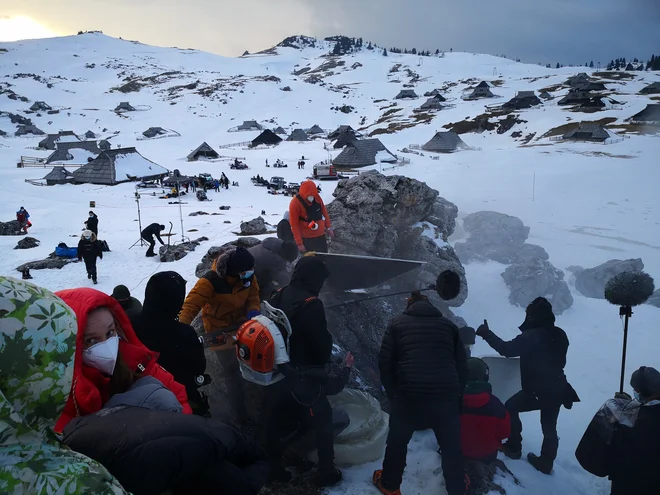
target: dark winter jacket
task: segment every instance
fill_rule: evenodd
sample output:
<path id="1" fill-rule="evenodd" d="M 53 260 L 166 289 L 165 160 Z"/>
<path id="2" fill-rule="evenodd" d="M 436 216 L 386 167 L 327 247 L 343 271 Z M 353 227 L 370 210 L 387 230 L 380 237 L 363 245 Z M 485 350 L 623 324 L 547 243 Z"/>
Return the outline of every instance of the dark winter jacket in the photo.
<path id="1" fill-rule="evenodd" d="M 333 339 L 327 328 L 324 306 L 318 295 L 329 273 L 323 261 L 318 256 L 307 256 L 300 259 L 296 265 L 289 285 L 276 293 L 271 300 L 271 304 L 275 307 L 283 310 L 289 318 L 292 328 L 292 334 L 290 340 L 290 362 L 293 367 L 325 366 L 331 358 Z"/>
<path id="2" fill-rule="evenodd" d="M 99 221 L 98 216 L 94 215 L 89 217 L 85 223 L 86 226 L 88 230 L 92 231 L 94 234 L 98 235 L 98 223 Z"/>
<path id="3" fill-rule="evenodd" d="M 119 302 L 122 308 L 131 321 L 132 323 L 139 314 L 142 310 L 142 305 L 139 300 L 132 296 L 125 300 L 120 300 Z"/>
<path id="4" fill-rule="evenodd" d="M 160 353 L 159 363 L 174 376 L 175 380 L 185 386 L 189 399 L 194 402 L 198 402 L 200 398 L 195 381 L 196 377 L 204 374 L 206 367 L 204 349 L 195 331 L 191 326 L 178 322 L 177 317 L 186 295 L 186 281 L 176 272 L 169 271 L 158 273 L 152 276 L 146 286 L 144 303 L 142 311 L 133 321 L 133 327 L 139 339 L 150 349 Z"/>
<path id="5" fill-rule="evenodd" d="M 288 270 L 287 265 L 282 249 L 284 242 L 277 238 L 266 238 L 262 243 L 249 249 L 248 250 L 255 259 L 255 273 L 260 289 L 260 296 L 262 300 L 268 300 L 272 294 L 274 290 L 286 286 L 289 282 L 291 274 Z"/>
<path id="6" fill-rule="evenodd" d="M 160 224 L 156 223 L 152 223 L 144 229 L 142 230 L 141 235 L 143 239 L 153 240 L 154 235 L 160 243 L 163 244 L 163 242 L 160 236 L 161 229 L 160 228 Z"/>
<path id="7" fill-rule="evenodd" d="M 463 396 L 463 407 L 461 417 L 461 447 L 464 457 L 468 460 L 489 462 L 497 458 L 497 453 L 503 441 L 509 437 L 511 428 L 509 413 L 499 399 L 492 395 L 492 389 L 489 383 L 483 382 L 469 382 Z"/>
<path id="8" fill-rule="evenodd" d="M 110 409 L 119 406 L 123 406 L 140 407 L 152 410 L 165 411 L 181 413 L 183 409 L 176 396 L 158 380 L 151 376 L 144 376 L 135 381 L 134 383 L 126 392 L 114 394 L 104 405 L 104 409 Z"/>
<path id="9" fill-rule="evenodd" d="M 392 320 L 384 335 L 379 356 L 379 365 L 381 381 L 390 399 L 399 396 L 410 399 L 431 400 L 458 399 L 467 381 L 467 368 L 465 351 L 456 326 L 428 301 L 418 301 L 411 304 L 403 313 Z"/>
<path id="10" fill-rule="evenodd" d="M 545 303 L 532 304 L 528 307 L 526 319 L 520 327 L 522 334 L 510 341 L 506 342 L 489 330 L 482 335 L 489 345 L 501 355 L 505 357 L 520 357 L 520 365 L 522 390 L 538 398 L 542 403 L 561 404 L 566 401 L 569 388 L 564 371 L 569 342 L 565 332 L 561 328 L 554 326 L 555 318 L 549 303 L 544 299 Z"/>
<path id="11" fill-rule="evenodd" d="M 136 495 L 161 495 L 169 490 L 175 495 L 193 494 L 256 495 L 268 479 L 268 464 L 265 454 L 260 447 L 235 430 L 215 420 L 192 415 L 186 415 L 135 407 L 119 407 L 111 409 L 105 409 L 96 414 L 73 419 L 65 429 L 63 443 L 74 450 L 100 462 L 117 478 L 125 489 Z"/>
<path id="12" fill-rule="evenodd" d="M 656 400 L 643 405 L 640 409 L 633 428 L 621 426 L 615 431 L 610 477 L 612 481 L 612 495 L 647 494 L 660 492 L 657 476 L 660 471 L 660 412 L 660 401 Z"/>
<path id="13" fill-rule="evenodd" d="M 102 248 L 100 242 L 93 236 L 91 240 L 81 239 L 78 244 L 78 248 L 77 252 L 79 261 L 84 259 L 87 263 L 88 262 L 94 261 L 97 256 L 101 260 L 103 257 Z"/>

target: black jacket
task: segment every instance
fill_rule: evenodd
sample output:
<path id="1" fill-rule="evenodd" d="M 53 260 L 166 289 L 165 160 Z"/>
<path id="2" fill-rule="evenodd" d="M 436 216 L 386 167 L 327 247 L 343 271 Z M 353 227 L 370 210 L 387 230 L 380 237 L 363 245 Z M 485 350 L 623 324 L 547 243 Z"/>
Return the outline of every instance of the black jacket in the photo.
<path id="1" fill-rule="evenodd" d="M 160 224 L 156 223 L 152 223 L 144 229 L 142 230 L 141 235 L 143 239 L 153 240 L 154 235 L 162 245 L 163 243 L 160 235 L 161 230 L 160 228 Z"/>
<path id="2" fill-rule="evenodd" d="M 146 286 L 144 303 L 141 313 L 132 320 L 134 329 L 141 342 L 150 349 L 160 353 L 159 364 L 173 375 L 175 380 L 185 386 L 189 399 L 196 402 L 201 400 L 195 382 L 196 377 L 205 373 L 206 361 L 203 346 L 192 326 L 178 322 L 177 317 L 186 295 L 186 282 L 178 273 L 170 271 L 158 273 L 152 276 Z"/>
<path id="3" fill-rule="evenodd" d="M 659 492 L 657 475 L 660 470 L 660 412 L 660 401 L 654 401 L 641 407 L 634 425 L 631 429 L 621 425 L 615 432 L 610 477 L 612 481 L 612 495 L 650 494 Z"/>
<path id="4" fill-rule="evenodd" d="M 275 293 L 270 303 L 275 307 L 283 310 L 287 315 L 292 327 L 292 334 L 290 338 L 290 362 L 293 367 L 325 366 L 331 358 L 333 342 L 332 335 L 328 332 L 323 302 L 318 299 L 318 295 L 329 273 L 323 261 L 315 256 L 308 256 L 300 259 L 295 266 L 289 285 Z"/>
<path id="5" fill-rule="evenodd" d="M 101 245 L 98 240 L 91 240 L 81 239 L 78 244 L 78 259 L 83 261 L 83 259 L 87 262 L 94 261 L 96 257 L 102 259 L 103 257 Z"/>
<path id="6" fill-rule="evenodd" d="M 281 288 L 288 284 L 290 279 L 290 274 L 287 268 L 287 263 L 283 256 L 282 249 L 283 241 L 277 238 L 267 238 L 260 244 L 248 249 L 255 260 L 255 275 L 260 288 L 260 296 L 262 300 L 268 300 L 275 289 Z"/>
<path id="7" fill-rule="evenodd" d="M 85 223 L 86 226 L 88 230 L 92 231 L 93 233 L 98 234 L 98 223 L 99 221 L 98 216 L 94 215 L 90 217 L 89 217 Z"/>
<path id="8" fill-rule="evenodd" d="M 269 469 L 265 454 L 260 447 L 235 430 L 215 420 L 192 415 L 133 407 L 123 408 L 102 409 L 99 413 L 73 419 L 64 430 L 63 443 L 72 449 L 100 462 L 115 476 L 126 490 L 136 495 L 161 495 L 170 489 L 174 495 L 194 494 L 256 495 L 268 479 Z"/>
<path id="9" fill-rule="evenodd" d="M 438 400 L 458 398 L 467 383 L 467 361 L 463 344 L 459 335 L 458 328 L 428 301 L 418 301 L 411 304 L 403 313 L 392 320 L 384 335 L 379 356 L 379 366 L 382 384 L 390 398 L 401 396 L 405 398 L 420 400 Z"/>
<path id="10" fill-rule="evenodd" d="M 511 341 L 505 342 L 491 331 L 486 332 L 483 337 L 491 347 L 504 357 L 520 357 L 520 365 L 522 390 L 537 397 L 542 403 L 561 404 L 566 401 L 569 388 L 564 371 L 569 342 L 565 332 L 561 328 L 554 326 L 555 318 L 548 302 L 537 304 L 533 303 L 528 307 L 525 322 L 520 326 L 521 334 Z"/>

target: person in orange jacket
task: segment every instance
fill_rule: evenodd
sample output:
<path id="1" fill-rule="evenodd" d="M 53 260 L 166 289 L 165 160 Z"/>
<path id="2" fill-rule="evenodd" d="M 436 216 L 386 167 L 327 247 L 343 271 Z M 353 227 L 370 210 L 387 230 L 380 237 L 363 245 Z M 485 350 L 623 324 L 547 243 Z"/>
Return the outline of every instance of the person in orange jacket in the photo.
<path id="1" fill-rule="evenodd" d="M 289 220 L 294 238 L 300 252 L 313 251 L 327 254 L 328 248 L 325 234 L 327 230 L 330 237 L 334 237 L 334 233 L 328 212 L 318 192 L 317 187 L 313 181 L 309 180 L 302 184 L 297 195 L 291 201 L 289 207 Z"/>

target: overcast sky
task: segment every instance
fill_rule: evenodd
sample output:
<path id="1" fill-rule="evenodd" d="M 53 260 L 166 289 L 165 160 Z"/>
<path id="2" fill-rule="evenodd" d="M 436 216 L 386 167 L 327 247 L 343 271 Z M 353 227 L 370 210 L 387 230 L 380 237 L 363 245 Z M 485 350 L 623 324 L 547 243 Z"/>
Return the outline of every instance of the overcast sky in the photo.
<path id="1" fill-rule="evenodd" d="M 224 55 L 237 56 L 247 49 L 252 52 L 271 46 L 292 34 L 307 34 L 320 37 L 338 34 L 365 38 L 382 46 L 479 52 L 508 56 L 528 62 L 561 63 L 607 62 L 618 56 L 648 58 L 653 52 L 660 53 L 660 0 L 322 0 L 0 0 L 0 17 L 27 16 L 59 34 L 71 34 L 81 30 L 99 29 L 110 35 L 157 45 L 200 49 Z"/>

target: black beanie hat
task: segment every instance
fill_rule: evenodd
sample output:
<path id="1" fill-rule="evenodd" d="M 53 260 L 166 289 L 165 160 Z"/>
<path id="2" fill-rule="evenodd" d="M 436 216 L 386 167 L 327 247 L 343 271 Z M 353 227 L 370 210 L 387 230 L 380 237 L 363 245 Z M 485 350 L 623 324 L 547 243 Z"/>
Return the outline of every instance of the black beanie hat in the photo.
<path id="1" fill-rule="evenodd" d="M 117 300 L 125 300 L 130 298 L 131 296 L 129 289 L 124 285 L 119 285 L 114 288 L 112 293 L 112 297 Z"/>
<path id="2" fill-rule="evenodd" d="M 243 247 L 239 246 L 234 251 L 230 253 L 227 262 L 227 275 L 232 276 L 237 276 L 241 273 L 253 269 L 255 264 L 255 259 L 249 251 Z"/>
<path id="3" fill-rule="evenodd" d="M 630 383 L 634 390 L 638 392 L 643 398 L 648 398 L 660 395 L 660 373 L 655 368 L 642 366 L 632 374 Z"/>
<path id="4" fill-rule="evenodd" d="M 470 358 L 467 360 L 468 374 L 468 381 L 482 381 L 489 382 L 489 369 L 486 363 L 482 360 L 478 358 Z"/>

